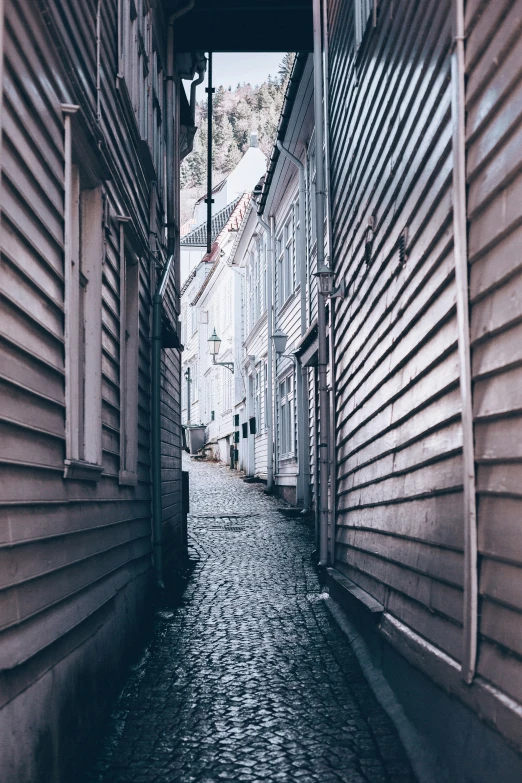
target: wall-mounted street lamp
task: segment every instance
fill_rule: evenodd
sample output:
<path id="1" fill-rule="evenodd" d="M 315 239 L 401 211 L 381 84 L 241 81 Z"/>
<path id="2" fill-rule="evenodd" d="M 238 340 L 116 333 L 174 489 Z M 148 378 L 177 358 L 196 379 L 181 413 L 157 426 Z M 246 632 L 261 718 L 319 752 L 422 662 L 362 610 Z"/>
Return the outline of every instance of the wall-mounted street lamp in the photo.
<path id="1" fill-rule="evenodd" d="M 275 350 L 277 354 L 283 354 L 285 350 L 288 338 L 288 336 L 280 330 L 277 330 L 272 337 L 274 346 L 274 350 Z"/>
<path id="2" fill-rule="evenodd" d="M 319 292 L 326 297 L 333 298 L 339 297 L 341 298 L 345 298 L 346 292 L 345 282 L 343 278 L 338 288 L 334 288 L 334 273 L 332 269 L 324 264 L 318 268 L 318 269 L 314 276 L 318 278 L 319 288 Z"/>
<path id="3" fill-rule="evenodd" d="M 211 336 L 208 340 L 209 346 L 209 351 L 212 358 L 213 365 L 226 367 L 230 371 L 234 374 L 234 363 L 230 362 L 217 362 L 216 357 L 219 353 L 221 342 L 220 338 L 217 336 L 215 327 Z"/>

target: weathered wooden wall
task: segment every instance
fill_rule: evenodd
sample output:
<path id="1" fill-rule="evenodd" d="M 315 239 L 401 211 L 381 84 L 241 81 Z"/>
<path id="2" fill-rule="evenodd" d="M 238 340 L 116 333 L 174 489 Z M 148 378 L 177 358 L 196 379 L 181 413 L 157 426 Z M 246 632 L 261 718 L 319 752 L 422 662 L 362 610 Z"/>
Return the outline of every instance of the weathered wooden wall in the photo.
<path id="1" fill-rule="evenodd" d="M 522 449 L 522 299 L 522 230 L 522 112 L 522 1 L 511 2 L 468 2 L 466 16 L 467 122 L 467 157 L 471 320 L 473 391 L 473 410 L 475 422 L 475 453 L 477 466 L 480 610 L 478 671 L 485 678 L 522 704 L 522 540 L 520 524 L 522 517 L 522 484 L 521 471 Z"/>
<path id="2" fill-rule="evenodd" d="M 467 110 L 471 323 L 474 409 L 479 511 L 480 624 L 479 673 L 470 691 L 458 683 L 462 646 L 464 560 L 463 471 L 453 245 L 451 83 L 451 2 L 379 2 L 377 26 L 369 22 L 359 49 L 355 47 L 353 1 L 331 0 L 329 8 L 331 197 L 334 260 L 337 278 L 345 278 L 349 296 L 336 306 L 335 345 L 337 452 L 337 504 L 336 567 L 385 607 L 380 630 L 404 656 L 466 702 L 516 744 L 520 745 L 520 724 L 516 708 L 521 700 L 520 546 L 517 538 L 520 500 L 519 383 L 520 262 L 516 248 L 521 215 L 519 194 L 520 122 L 520 3 L 467 2 Z M 406 228 L 406 256 L 401 256 L 401 236 Z"/>
<path id="3" fill-rule="evenodd" d="M 86 738 L 85 721 L 91 723 L 113 693 L 107 682 L 117 682 L 120 666 L 142 622 L 151 571 L 150 469 L 150 312 L 152 288 L 155 278 L 148 231 L 163 235 L 163 186 L 153 184 L 133 111 L 117 82 L 117 3 L 100 3 L 100 70 L 96 61 L 97 3 L 9 0 L 5 5 L 1 214 L 0 333 L 0 453 L 2 475 L 0 517 L 0 567 L 2 718 L 1 766 L 7 780 L 64 780 L 74 753 L 68 737 Z M 102 336 L 101 420 L 91 424 L 102 429 L 102 473 L 98 483 L 64 477 L 65 436 L 64 231 L 64 122 L 61 104 L 76 104 L 84 144 L 101 171 L 100 185 L 108 205 L 105 214 L 101 316 Z M 138 426 L 137 480 L 126 484 L 121 481 L 121 398 L 120 357 L 121 235 L 119 217 L 128 218 L 124 225 L 125 249 L 139 259 Z M 166 350 L 163 380 L 165 392 L 163 430 L 169 448 L 165 471 L 165 523 L 171 525 L 179 512 L 179 354 Z M 159 17 L 151 19 L 157 38 L 156 58 L 164 58 L 164 28 L 158 26 Z M 149 220 L 151 193 L 156 192 L 157 222 Z"/>

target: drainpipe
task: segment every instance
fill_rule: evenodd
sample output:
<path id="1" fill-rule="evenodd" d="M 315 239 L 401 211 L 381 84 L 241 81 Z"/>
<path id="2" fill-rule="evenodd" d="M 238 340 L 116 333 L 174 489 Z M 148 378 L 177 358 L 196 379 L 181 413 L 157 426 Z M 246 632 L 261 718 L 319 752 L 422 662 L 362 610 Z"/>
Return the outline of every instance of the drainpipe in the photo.
<path id="1" fill-rule="evenodd" d="M 329 432 L 328 409 L 327 366 L 326 307 L 325 296 L 318 291 L 318 375 L 319 397 L 319 424 L 320 436 L 318 446 L 319 470 L 319 484 L 318 488 L 320 524 L 319 566 L 326 567 L 328 563 L 328 484 Z M 317 266 L 319 270 L 324 264 L 324 228 L 325 206 L 325 186 L 323 152 L 323 99 L 321 7 L 321 0 L 313 0 L 314 78 L 314 111 L 316 146 L 316 224 L 317 246 Z"/>
<path id="2" fill-rule="evenodd" d="M 268 240 L 267 269 L 267 326 L 268 334 L 267 357 L 267 404 L 270 414 L 267 420 L 267 491 L 272 492 L 274 481 L 274 454 L 272 446 L 274 442 L 274 424 L 275 418 L 273 408 L 273 380 L 274 376 L 273 369 L 273 288 L 274 242 L 273 218 L 270 218 L 270 226 L 262 216 L 258 215 L 258 219 L 267 234 Z M 253 202 L 254 207 L 259 206 Z"/>
<path id="3" fill-rule="evenodd" d="M 174 257 L 171 255 L 163 267 L 153 299 L 152 350 L 151 407 L 152 431 L 152 440 L 153 538 L 153 550 L 156 584 L 158 588 L 164 588 L 162 554 L 162 504 L 161 481 L 161 363 L 162 315 L 162 302 L 169 278 L 170 271 Z"/>
<path id="4" fill-rule="evenodd" d="M 469 685 L 475 675 L 477 648 L 478 606 L 476 498 L 472 399 L 471 354 L 469 320 L 469 292 L 468 269 L 466 183 L 465 96 L 465 49 L 464 0 L 454 0 L 453 17 L 453 27 L 454 45 L 451 58 L 453 144 L 453 214 L 457 319 L 463 440 L 464 548 L 464 646 L 461 670 L 462 679 Z"/>
<path id="5" fill-rule="evenodd" d="M 297 500 L 303 500 L 304 511 L 309 509 L 309 451 L 307 418 L 306 413 L 308 409 L 308 372 L 306 367 L 301 366 L 296 363 L 297 393 L 298 467 L 298 485 Z M 307 319 L 306 274 L 306 239 L 305 235 L 306 205 L 305 167 L 299 159 L 284 147 L 278 139 L 277 144 L 279 151 L 297 167 L 299 175 L 299 223 L 298 248 L 300 295 L 300 331 L 301 337 L 305 334 Z"/>
<path id="6" fill-rule="evenodd" d="M 207 202 L 207 253 L 211 253 L 212 239 L 212 206 L 214 202 L 212 195 L 212 146 L 213 140 L 212 135 L 213 127 L 212 122 L 213 100 L 212 101 L 214 89 L 212 83 L 212 53 L 209 51 L 208 60 L 208 86 L 206 90 L 208 96 L 207 119 L 207 195 L 206 204 Z"/>
<path id="7" fill-rule="evenodd" d="M 195 126 L 196 98 L 196 89 L 204 80 L 205 73 L 206 69 L 206 61 L 204 57 L 199 59 L 197 66 L 197 70 L 199 75 L 191 84 L 190 101 L 190 111 L 193 124 Z"/>
<path id="8" fill-rule="evenodd" d="M 336 298 L 332 297 L 330 301 L 329 346 L 330 368 L 330 393 L 329 438 L 330 454 L 329 458 L 330 466 L 330 501 L 329 518 L 330 538 L 329 561 L 331 565 L 335 565 L 337 476 L 336 425 L 336 389 L 335 366 L 335 308 Z M 328 127 L 329 76 L 328 63 L 329 42 L 328 35 L 328 23 L 327 4 L 323 3 L 323 33 L 324 49 L 323 96 L 325 139 L 326 190 L 327 228 L 327 238 L 330 267 L 334 265 L 333 256 L 332 230 L 331 217 L 330 158 L 330 149 Z M 374 2 L 374 12 L 377 6 Z"/>

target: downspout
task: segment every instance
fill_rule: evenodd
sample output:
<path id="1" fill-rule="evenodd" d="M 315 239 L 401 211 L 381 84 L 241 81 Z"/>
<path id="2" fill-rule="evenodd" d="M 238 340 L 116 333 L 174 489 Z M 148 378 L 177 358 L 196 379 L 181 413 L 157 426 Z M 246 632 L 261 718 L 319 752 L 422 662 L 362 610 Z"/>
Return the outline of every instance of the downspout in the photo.
<path id="1" fill-rule="evenodd" d="M 206 62 L 204 58 L 202 62 L 201 59 L 198 63 L 197 68 L 199 76 L 191 83 L 190 102 L 190 111 L 193 124 L 195 126 L 196 98 L 196 89 L 204 80 L 205 73 L 206 69 Z"/>
<path id="2" fill-rule="evenodd" d="M 309 509 L 309 459 L 308 430 L 306 413 L 308 409 L 308 369 L 296 362 L 297 392 L 298 468 L 298 484 L 297 501 L 302 500 L 305 511 Z M 298 248 L 300 295 L 300 334 L 302 338 L 306 331 L 307 315 L 306 278 L 306 238 L 305 233 L 306 211 L 306 197 L 305 168 L 303 163 L 277 140 L 278 150 L 297 167 L 299 175 L 299 223 Z"/>
<path id="3" fill-rule="evenodd" d="M 337 481 L 336 421 L 336 389 L 335 366 L 335 322 L 336 298 L 332 296 L 330 300 L 329 349 L 330 372 L 329 441 L 330 453 L 329 457 L 330 469 L 330 498 L 329 517 L 330 539 L 329 561 L 331 565 L 335 565 Z M 332 236 L 331 211 L 330 162 L 330 149 L 328 128 L 329 100 L 329 81 L 328 58 L 329 49 L 327 4 L 323 3 L 323 36 L 324 46 L 323 99 L 324 112 L 326 181 L 327 237 L 330 267 L 334 268 Z M 376 7 L 374 2 L 374 12 Z"/>
<path id="4" fill-rule="evenodd" d="M 206 201 L 207 205 L 207 253 L 211 253 L 212 241 L 212 206 L 214 201 L 212 197 L 212 136 L 213 126 L 212 122 L 213 102 L 212 98 L 214 90 L 212 83 L 212 53 L 209 51 L 208 60 L 208 86 L 206 89 L 208 97 L 207 120 L 207 197 Z"/>
<path id="5" fill-rule="evenodd" d="M 272 287 L 274 256 L 274 245 L 273 218 L 271 218 L 271 226 L 260 214 L 257 218 L 267 234 L 268 240 L 267 269 L 267 328 L 268 334 L 267 357 L 267 406 L 270 414 L 267 420 L 267 491 L 272 492 L 274 481 L 273 477 L 274 473 L 274 454 L 272 446 L 274 439 L 273 380 L 273 342 L 272 338 L 273 334 L 273 291 Z M 258 205 L 254 202 L 256 209 Z"/>
<path id="6" fill-rule="evenodd" d="M 101 6 L 102 0 L 97 0 L 96 23 L 96 117 L 99 125 L 101 121 Z"/>
<path id="7" fill-rule="evenodd" d="M 319 397 L 319 428 L 320 436 L 317 450 L 319 462 L 319 484 L 318 488 L 320 534 L 319 551 L 319 566 L 326 567 L 328 563 L 328 484 L 329 432 L 328 409 L 327 366 L 326 307 L 325 296 L 318 291 L 318 375 Z M 324 228 L 325 206 L 325 186 L 323 152 L 323 98 L 321 7 L 321 0 L 313 0 L 314 80 L 314 113 L 316 144 L 316 220 L 317 268 L 320 269 L 324 264 Z"/>
<path id="8" fill-rule="evenodd" d="M 476 495 L 472 399 L 471 354 L 470 340 L 467 229 L 465 110 L 465 49 L 464 0 L 453 0 L 453 29 L 454 43 L 451 60 L 453 143 L 453 215 L 457 320 L 463 443 L 464 542 L 464 645 L 461 670 L 462 679 L 470 685 L 475 674 L 477 650 L 478 606 Z"/>
<path id="9" fill-rule="evenodd" d="M 161 274 L 153 299 L 152 350 L 152 398 L 151 402 L 152 436 L 152 469 L 153 499 L 153 551 L 156 585 L 160 589 L 164 588 L 162 553 L 162 504 L 161 481 L 161 358 L 162 322 L 162 304 L 174 256 L 172 254 L 163 267 Z"/>

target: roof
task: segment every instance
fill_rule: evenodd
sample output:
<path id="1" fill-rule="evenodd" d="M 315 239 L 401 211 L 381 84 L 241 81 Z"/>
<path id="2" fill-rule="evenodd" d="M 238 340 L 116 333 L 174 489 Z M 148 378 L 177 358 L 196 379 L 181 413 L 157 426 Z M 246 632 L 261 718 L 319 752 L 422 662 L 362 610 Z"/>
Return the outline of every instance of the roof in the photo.
<path id="1" fill-rule="evenodd" d="M 245 213 L 250 205 L 251 193 L 246 193 L 234 202 L 235 206 L 227 222 L 218 236 L 211 249 L 211 252 L 206 254 L 201 262 L 209 263 L 213 262 L 212 266 L 196 295 L 190 303 L 192 307 L 198 302 L 208 285 L 208 284 L 218 267 L 221 259 L 221 253 L 219 252 L 225 236 L 229 231 L 238 231 L 243 221 Z"/>
<path id="2" fill-rule="evenodd" d="M 213 216 L 211 226 L 211 241 L 214 242 L 227 223 L 239 202 L 241 197 L 239 197 L 232 202 Z M 183 237 L 181 241 L 181 246 L 206 246 L 207 242 L 207 223 L 205 221 Z"/>
<path id="3" fill-rule="evenodd" d="M 276 140 L 272 152 L 266 175 L 263 184 L 258 213 L 262 215 L 280 154 L 281 154 L 277 146 L 277 141 L 284 143 L 284 140 L 302 76 L 309 56 L 307 52 L 299 52 L 296 56 L 286 91 L 279 122 Z"/>

